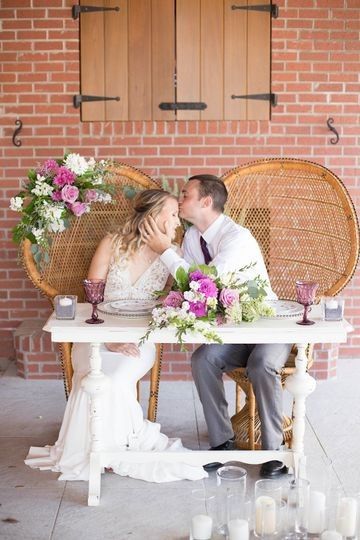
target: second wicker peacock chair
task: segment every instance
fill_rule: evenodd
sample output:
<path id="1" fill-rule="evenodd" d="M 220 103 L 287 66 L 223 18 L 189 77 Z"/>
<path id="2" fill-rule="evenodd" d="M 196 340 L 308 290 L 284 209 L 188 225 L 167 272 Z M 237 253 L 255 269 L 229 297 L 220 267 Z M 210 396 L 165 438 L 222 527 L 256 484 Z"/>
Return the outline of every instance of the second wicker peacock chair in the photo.
<path id="1" fill-rule="evenodd" d="M 309 279 L 319 283 L 318 295 L 336 295 L 344 288 L 354 274 L 359 254 L 359 229 L 355 209 L 348 192 L 339 178 L 325 167 L 308 161 L 295 159 L 270 159 L 254 162 L 231 170 L 222 176 L 229 192 L 226 213 L 240 224 L 250 229 L 261 246 L 273 290 L 282 299 L 295 299 L 295 281 L 299 279 Z M 240 409 L 240 399 L 237 399 L 237 412 L 232 420 L 238 448 L 255 449 L 261 448 L 260 422 L 258 417 L 253 389 L 245 373 L 245 369 L 239 368 L 228 374 L 237 383 L 237 397 L 241 388 L 246 394 L 246 404 Z M 282 372 L 282 381 L 294 371 L 296 351 L 294 347 Z M 284 416 L 284 439 L 291 446 L 291 419 Z M 308 368 L 312 362 L 312 347 L 308 348 Z"/>
<path id="2" fill-rule="evenodd" d="M 160 187 L 155 181 L 140 171 L 130 166 L 114 162 L 109 167 L 109 176 L 106 180 L 113 185 L 115 190 L 114 203 L 109 204 L 93 203 L 91 212 L 73 221 L 72 226 L 61 233 L 53 235 L 51 247 L 49 254 L 50 262 L 41 273 L 38 269 L 33 258 L 30 241 L 25 240 L 22 245 L 22 261 L 29 277 L 34 284 L 49 300 L 52 305 L 54 297 L 58 294 L 76 294 L 79 301 L 84 301 L 84 294 L 82 280 L 86 277 L 91 260 L 98 244 L 107 232 L 118 229 L 129 213 L 131 208 L 131 200 L 135 193 L 140 190 Z M 150 382 L 150 394 L 148 412 L 148 418 L 154 422 L 156 418 L 161 363 L 162 347 L 158 344 L 156 361 L 151 371 Z M 71 360 L 71 343 L 61 343 L 60 347 L 61 359 L 66 397 L 70 393 L 73 370 Z"/>

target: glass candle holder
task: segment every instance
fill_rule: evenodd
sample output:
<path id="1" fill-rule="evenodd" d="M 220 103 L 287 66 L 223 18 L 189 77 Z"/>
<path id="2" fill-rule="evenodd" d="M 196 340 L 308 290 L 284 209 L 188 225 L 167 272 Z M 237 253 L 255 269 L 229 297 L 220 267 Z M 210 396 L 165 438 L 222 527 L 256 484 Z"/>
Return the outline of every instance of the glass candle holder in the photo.
<path id="1" fill-rule="evenodd" d="M 247 473 L 245 469 L 236 465 L 225 465 L 216 471 L 217 484 L 217 488 L 216 492 L 217 498 L 218 524 L 218 532 L 224 535 L 228 535 L 228 523 L 233 520 L 238 518 L 245 519 L 245 504 L 246 482 Z"/>
<path id="2" fill-rule="evenodd" d="M 326 321 L 339 321 L 343 319 L 344 311 L 344 297 L 326 297 L 326 296 L 322 298 L 322 309 L 323 319 Z"/>
<path id="3" fill-rule="evenodd" d="M 56 319 L 63 320 L 71 320 L 75 318 L 77 302 L 77 295 L 57 295 L 54 299 L 54 306 Z"/>
<path id="4" fill-rule="evenodd" d="M 287 501 L 287 519 L 286 540 L 307 540 L 308 522 L 309 501 L 310 491 L 310 484 L 309 480 L 298 478 L 296 479 L 292 479 L 289 483 Z"/>
<path id="5" fill-rule="evenodd" d="M 255 484 L 255 513 L 254 534 L 256 538 L 268 539 L 272 538 L 281 532 L 284 510 L 283 511 L 284 503 L 282 497 L 283 487 L 277 480 L 264 479 L 262 480 L 258 480 Z"/>
<path id="6" fill-rule="evenodd" d="M 191 505 L 190 528 L 190 540 L 209 540 L 211 539 L 216 520 L 216 498 L 214 492 L 209 492 L 201 488 L 192 490 L 191 495 Z"/>

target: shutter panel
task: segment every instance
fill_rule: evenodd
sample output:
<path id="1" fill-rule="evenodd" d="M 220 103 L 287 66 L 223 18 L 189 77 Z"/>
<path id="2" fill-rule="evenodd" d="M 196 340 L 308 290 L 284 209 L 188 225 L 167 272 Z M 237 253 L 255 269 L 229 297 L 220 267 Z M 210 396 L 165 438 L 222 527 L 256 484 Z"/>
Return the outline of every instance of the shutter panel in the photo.
<path id="1" fill-rule="evenodd" d="M 224 4 L 223 0 L 201 0 L 201 96 L 201 100 L 207 104 L 207 108 L 201 112 L 201 119 L 208 120 L 222 120 L 224 117 L 224 55 Z"/>
<path id="2" fill-rule="evenodd" d="M 94 12 L 80 15 L 81 56 L 81 93 L 85 95 L 105 96 L 105 76 L 104 53 L 104 12 Z M 100 101 L 96 102 L 84 103 L 81 106 L 81 120 L 86 121 L 104 120 L 105 116 L 105 102 Z M 104 0 L 81 0 L 80 4 L 85 5 L 104 6 Z"/>
<path id="3" fill-rule="evenodd" d="M 159 104 L 163 102 L 175 102 L 175 87 L 174 83 L 175 65 L 175 56 L 174 52 L 175 42 L 175 0 L 152 0 L 152 74 L 152 120 L 175 120 L 175 116 L 174 111 L 164 111 L 159 108 Z"/>
<path id="4" fill-rule="evenodd" d="M 253 11 L 248 11 L 248 41 L 247 57 L 248 61 L 247 78 L 247 94 L 259 94 L 270 93 L 271 46 L 270 48 L 271 30 L 271 16 L 269 12 Z M 247 99 L 247 119 L 252 120 L 265 120 L 270 118 L 270 102 L 266 101 Z M 248 5 L 257 5 L 259 0 L 248 0 Z M 271 4 L 271 0 L 266 0 L 261 4 Z"/>
<path id="5" fill-rule="evenodd" d="M 224 49 L 224 120 L 238 119 L 242 120 L 247 118 L 247 100 L 239 99 L 232 99 L 231 95 L 243 95 L 247 94 L 247 21 L 248 12 L 243 10 L 232 10 L 232 5 L 238 0 L 225 0 L 224 12 L 225 18 Z"/>
<path id="6" fill-rule="evenodd" d="M 177 86 L 176 93 L 178 102 L 197 102 L 201 101 L 200 81 L 200 0 L 177 0 L 176 7 L 176 58 Z M 196 120 L 200 119 L 200 111 L 192 110 L 189 111 L 177 110 L 177 120 Z"/>

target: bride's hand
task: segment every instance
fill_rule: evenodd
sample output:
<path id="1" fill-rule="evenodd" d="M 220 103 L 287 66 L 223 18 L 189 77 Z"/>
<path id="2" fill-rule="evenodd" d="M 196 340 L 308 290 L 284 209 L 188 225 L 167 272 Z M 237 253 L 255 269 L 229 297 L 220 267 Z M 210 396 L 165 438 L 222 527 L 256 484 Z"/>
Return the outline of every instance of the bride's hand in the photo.
<path id="1" fill-rule="evenodd" d="M 173 235 L 168 222 L 164 222 L 164 232 L 162 232 L 157 224 L 153 218 L 150 216 L 143 222 L 142 226 L 139 227 L 142 239 L 146 245 L 147 245 L 154 251 L 160 255 L 169 248 L 171 247 L 172 237 Z"/>
<path id="2" fill-rule="evenodd" d="M 105 343 L 106 348 L 110 351 L 112 352 L 116 352 L 121 353 L 128 356 L 139 357 L 140 355 L 140 350 L 138 346 L 134 343 Z"/>

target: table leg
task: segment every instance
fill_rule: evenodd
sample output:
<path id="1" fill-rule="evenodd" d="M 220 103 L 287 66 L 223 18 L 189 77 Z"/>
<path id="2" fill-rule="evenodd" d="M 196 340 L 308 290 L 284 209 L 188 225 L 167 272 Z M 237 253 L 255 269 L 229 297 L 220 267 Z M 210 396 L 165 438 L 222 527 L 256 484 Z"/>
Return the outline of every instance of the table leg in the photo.
<path id="1" fill-rule="evenodd" d="M 89 460 L 89 482 L 88 505 L 95 506 L 99 504 L 100 498 L 101 476 L 101 453 L 102 448 L 101 437 L 101 396 L 106 390 L 108 383 L 108 377 L 101 371 L 101 366 L 100 343 L 90 343 L 90 371 L 83 379 L 81 385 L 85 392 L 90 395 L 90 434 L 91 444 Z"/>
<path id="2" fill-rule="evenodd" d="M 293 395 L 293 430 L 292 451 L 297 454 L 299 459 L 304 454 L 305 415 L 306 411 L 305 406 L 305 399 L 314 391 L 316 384 L 315 379 L 308 374 L 306 370 L 307 367 L 306 344 L 297 344 L 297 355 L 295 361 L 296 370 L 294 374 L 288 377 L 285 382 L 285 387 Z M 296 464 L 299 460 L 295 459 Z"/>

